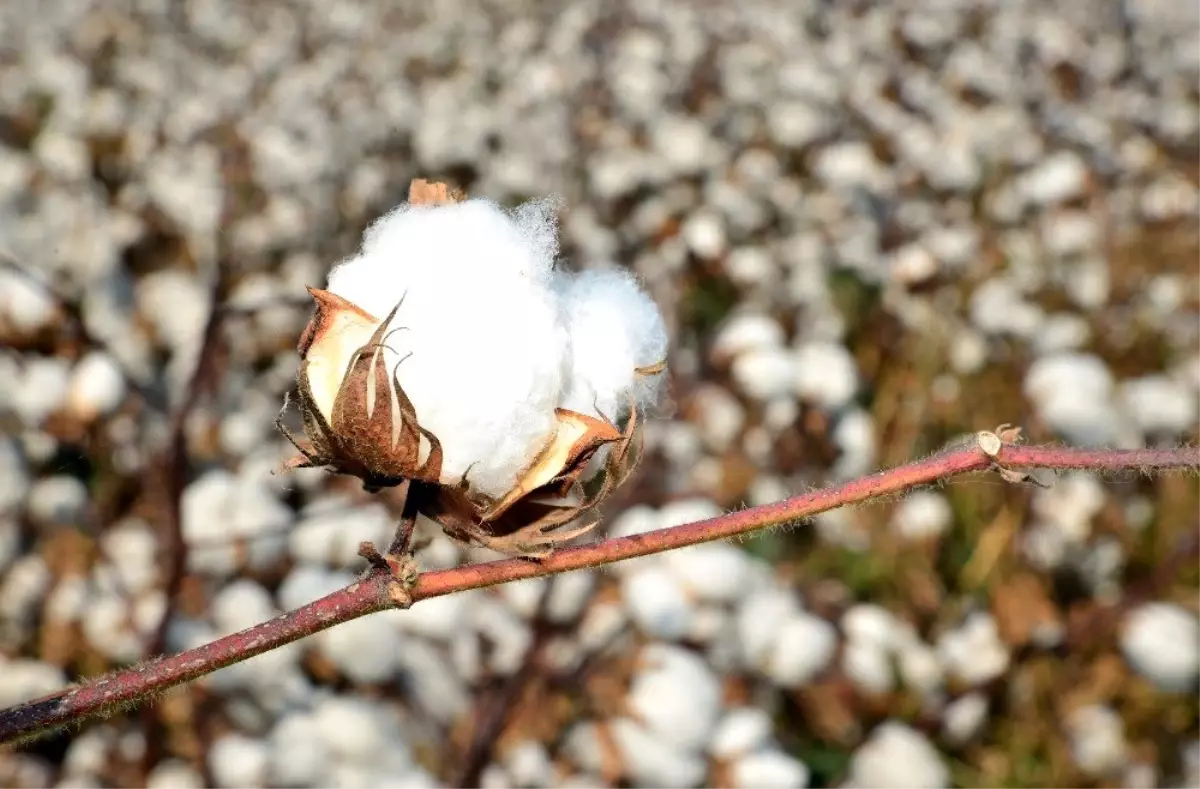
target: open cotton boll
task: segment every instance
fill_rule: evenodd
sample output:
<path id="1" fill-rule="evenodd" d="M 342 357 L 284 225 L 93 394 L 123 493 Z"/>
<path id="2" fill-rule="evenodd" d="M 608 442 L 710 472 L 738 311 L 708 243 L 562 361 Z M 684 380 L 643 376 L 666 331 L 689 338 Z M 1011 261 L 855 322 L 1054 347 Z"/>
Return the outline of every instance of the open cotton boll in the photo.
<path id="1" fill-rule="evenodd" d="M 476 199 L 436 205 L 401 205 L 371 224 L 365 232 L 359 256 L 335 268 L 329 278 L 329 289 L 381 318 L 394 306 L 398 297 L 384 285 L 405 284 L 396 278 L 412 269 L 434 269 L 437 276 L 463 288 L 467 283 L 449 278 L 450 273 L 477 274 L 485 269 L 506 275 L 515 274 L 544 283 L 550 278 L 557 250 L 556 200 L 549 199 L 527 202 L 511 212 L 488 200 Z M 362 300 L 351 298 L 351 292 Z"/>
<path id="2" fill-rule="evenodd" d="M 552 435 L 563 384 L 567 334 L 561 322 L 556 295 L 549 286 L 556 247 L 553 202 L 530 203 L 510 215 L 488 201 L 474 200 L 438 206 L 402 206 L 375 223 L 366 233 L 360 254 L 338 265 L 330 275 L 327 289 L 381 320 L 404 299 L 389 329 L 387 361 L 415 408 L 418 422 L 440 440 L 444 454 L 440 482 L 456 485 L 470 468 L 469 481 L 475 490 L 494 497 L 506 493 Z"/>
<path id="3" fill-rule="evenodd" d="M 667 334 L 662 316 L 656 304 L 639 286 L 632 274 L 615 270 L 592 270 L 573 275 L 562 271 L 554 279 L 570 338 L 569 379 L 560 407 L 576 412 L 616 420 L 628 413 L 630 395 L 640 410 L 652 406 L 660 395 L 665 375 L 639 376 L 635 368 L 652 366 L 664 360 L 667 349 Z"/>

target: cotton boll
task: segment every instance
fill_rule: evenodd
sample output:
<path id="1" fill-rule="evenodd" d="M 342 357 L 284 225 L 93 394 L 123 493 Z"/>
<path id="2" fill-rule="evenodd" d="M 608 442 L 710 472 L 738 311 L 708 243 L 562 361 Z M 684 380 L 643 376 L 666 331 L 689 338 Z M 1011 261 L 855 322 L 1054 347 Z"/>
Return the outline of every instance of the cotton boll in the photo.
<path id="1" fill-rule="evenodd" d="M 280 607 L 285 610 L 294 610 L 353 582 L 353 576 L 348 573 L 335 573 L 322 568 L 305 565 L 299 565 L 291 570 L 277 590 L 277 597 Z"/>
<path id="2" fill-rule="evenodd" d="M 905 686 L 924 696 L 930 695 L 943 684 L 943 669 L 936 652 L 932 647 L 918 640 L 903 645 L 898 652 L 898 671 Z"/>
<path id="3" fill-rule="evenodd" d="M 41 527 L 62 526 L 80 526 L 88 507 L 89 494 L 87 486 L 81 480 L 65 475 L 54 475 L 38 480 L 30 490 L 27 505 L 30 520 Z"/>
<path id="4" fill-rule="evenodd" d="M 638 375 L 635 368 L 652 366 L 664 360 L 667 352 L 667 335 L 662 316 L 656 304 L 639 286 L 632 274 L 617 270 L 592 270 L 573 275 L 560 272 L 554 281 L 570 338 L 569 382 L 559 407 L 593 416 L 619 421 L 628 411 L 631 396 L 640 410 L 653 407 L 663 387 L 665 374 Z"/>
<path id="5" fill-rule="evenodd" d="M 596 576 L 589 570 L 578 570 L 573 572 L 560 575 L 554 578 L 551 585 L 545 613 L 547 619 L 557 624 L 566 624 L 578 618 L 591 598 L 596 584 Z"/>
<path id="6" fill-rule="evenodd" d="M 782 347 L 785 339 L 784 330 L 776 319 L 761 313 L 744 312 L 732 316 L 720 327 L 712 344 L 711 351 L 713 361 L 718 363 L 728 361 L 748 351 Z"/>
<path id="7" fill-rule="evenodd" d="M 21 549 L 21 534 L 16 522 L 15 518 L 0 513 L 0 575 L 5 571 L 18 555 Z"/>
<path id="8" fill-rule="evenodd" d="M 1120 387 L 1121 400 L 1126 410 L 1142 432 L 1151 435 L 1172 435 L 1184 432 L 1196 424 L 1198 417 L 1196 391 L 1181 381 L 1176 381 L 1165 375 L 1151 375 L 1123 382 Z"/>
<path id="9" fill-rule="evenodd" d="M 67 681 L 61 670 L 51 664 L 31 659 L 7 659 L 0 656 L 0 707 L 8 707 L 49 693 L 63 687 Z"/>
<path id="10" fill-rule="evenodd" d="M 710 753 L 717 759 L 728 759 L 755 751 L 767 744 L 771 737 L 773 726 L 770 716 L 764 709 L 757 707 L 739 707 L 730 710 L 724 715 L 716 729 L 710 744 Z"/>
<path id="11" fill-rule="evenodd" d="M 12 409 L 30 427 L 39 426 L 45 418 L 61 408 L 66 403 L 69 384 L 69 370 L 65 361 L 57 357 L 39 358 L 27 360 L 10 389 L 6 386 L 7 407 Z"/>
<path id="12" fill-rule="evenodd" d="M 528 202 L 510 211 L 487 199 L 474 199 L 444 205 L 401 205 L 372 224 L 363 235 L 363 253 L 372 257 L 373 275 L 385 278 L 397 276 L 395 269 L 427 267 L 432 259 L 450 268 L 492 270 L 545 283 L 550 278 L 558 249 L 556 212 L 560 202 L 552 198 Z M 465 233 L 474 233 L 474 238 L 460 238 Z M 376 298 L 389 299 L 387 293 Z M 359 304 L 370 312 L 371 306 Z M 371 281 L 363 282 L 369 290 Z"/>
<path id="13" fill-rule="evenodd" d="M 387 753 L 393 760 L 398 755 L 407 757 L 407 750 L 394 714 L 387 708 L 377 703 L 361 698 L 342 696 L 334 696 L 321 700 L 313 709 L 313 720 L 323 742 L 335 759 L 364 763 Z"/>
<path id="14" fill-rule="evenodd" d="M 1194 686 L 1200 666 L 1200 624 L 1195 616 L 1182 607 L 1170 603 L 1150 602 L 1134 610 L 1125 622 L 1121 638 L 1122 651 L 1131 665 L 1160 688 L 1167 691 L 1184 692 Z"/>
<path id="15" fill-rule="evenodd" d="M 615 519 L 609 531 L 610 537 L 623 537 L 641 534 L 663 528 L 662 518 L 657 510 L 645 505 L 636 505 L 626 510 Z M 618 569 L 622 565 L 617 565 Z"/>
<path id="16" fill-rule="evenodd" d="M 71 373 L 67 397 L 67 408 L 75 417 L 88 421 L 109 414 L 120 406 L 126 394 L 126 379 L 116 360 L 109 354 L 99 351 L 91 351 L 78 361 Z"/>
<path id="17" fill-rule="evenodd" d="M 766 401 L 791 395 L 796 369 L 794 356 L 782 348 L 767 346 L 749 350 L 737 356 L 733 363 L 731 374 L 740 391 L 755 400 Z"/>
<path id="18" fill-rule="evenodd" d="M 213 742 L 208 753 L 208 765 L 217 787 L 239 787 L 262 786 L 268 770 L 270 755 L 266 742 L 249 738 L 235 733 L 222 736 Z"/>
<path id="19" fill-rule="evenodd" d="M 188 561 L 191 568 L 215 575 L 229 575 L 236 567 L 240 551 L 237 541 L 244 540 L 248 562 L 255 567 L 269 566 L 283 554 L 285 543 L 284 529 L 292 520 L 292 511 L 264 484 L 217 469 L 210 471 L 188 485 L 184 492 L 181 504 L 183 537 L 189 546 Z"/>
<path id="20" fill-rule="evenodd" d="M 948 673 L 971 685 L 983 684 L 999 676 L 1008 668 L 1010 657 L 1007 646 L 1000 640 L 995 620 L 987 612 L 977 612 L 968 617 L 960 628 L 943 634 L 938 640 L 937 651 L 941 662 Z"/>
<path id="21" fill-rule="evenodd" d="M 29 476 L 26 462 L 15 440 L 7 436 L 0 436 L 0 513 L 5 513 L 16 508 L 28 494 Z"/>
<path id="22" fill-rule="evenodd" d="M 96 649 L 112 659 L 121 662 L 128 662 L 136 660 L 140 657 L 144 646 L 142 635 L 134 631 L 130 625 L 130 607 L 127 601 L 114 595 L 106 595 L 93 596 L 88 600 L 86 612 L 81 616 L 82 630 L 85 639 Z"/>
<path id="23" fill-rule="evenodd" d="M 846 785 L 853 787 L 906 787 L 932 789 L 947 786 L 949 779 L 949 773 L 937 751 L 921 733 L 898 721 L 888 721 L 877 727 L 868 741 L 858 748 L 851 759 L 849 779 Z"/>
<path id="24" fill-rule="evenodd" d="M 745 409 L 737 398 L 724 387 L 710 384 L 700 384 L 691 399 L 692 407 L 697 411 L 700 436 L 708 448 L 716 454 L 722 454 L 730 448 L 739 435 L 746 420 Z"/>
<path id="25" fill-rule="evenodd" d="M 439 207 L 401 207 L 374 224 L 365 235 L 360 254 L 340 264 L 330 273 L 328 289 L 381 320 L 403 299 L 391 326 L 387 354 L 389 368 L 396 366 L 398 381 L 414 405 L 419 423 L 440 440 L 444 453 L 441 480 L 457 484 L 470 467 L 469 482 L 477 491 L 495 497 L 506 492 L 552 434 L 564 381 L 568 337 L 560 318 L 558 300 L 548 285 L 553 259 L 547 232 L 549 212 L 521 208 L 515 221 L 490 202 L 475 200 Z"/>
<path id="26" fill-rule="evenodd" d="M 641 662 L 649 667 L 635 677 L 629 693 L 629 708 L 651 732 L 677 747 L 698 751 L 707 745 L 715 728 L 720 710 L 721 690 L 718 678 L 700 657 L 687 649 L 661 644 L 651 644 L 641 652 Z"/>
<path id="27" fill-rule="evenodd" d="M 211 606 L 212 621 L 218 630 L 226 634 L 233 633 L 267 621 L 278 613 L 269 592 L 258 583 L 247 579 L 240 579 L 224 587 L 213 600 Z"/>
<path id="28" fill-rule="evenodd" d="M 185 762 L 178 759 L 168 759 L 156 764 L 146 777 L 146 789 L 203 789 L 205 784 L 202 776 Z"/>
<path id="29" fill-rule="evenodd" d="M 846 347 L 838 343 L 815 341 L 804 344 L 796 350 L 795 363 L 795 392 L 800 398 L 827 409 L 837 409 L 849 402 L 856 392 L 858 385 L 858 367 Z"/>
<path id="30" fill-rule="evenodd" d="M 578 627 L 578 635 L 580 646 L 588 652 L 596 651 L 605 648 L 618 638 L 626 625 L 628 618 L 623 607 L 615 603 L 597 603 L 589 608 L 583 617 Z"/>
<path id="31" fill-rule="evenodd" d="M 444 652 L 419 639 L 405 639 L 394 647 L 402 672 L 406 676 L 405 683 L 414 698 L 414 706 L 435 721 L 447 725 L 465 712 L 471 703 L 464 680 L 446 658 Z M 375 617 L 364 617 L 361 621 L 368 621 Z M 335 631 L 345 626 L 339 626 Z"/>
<path id="32" fill-rule="evenodd" d="M 1073 761 L 1085 772 L 1092 776 L 1099 777 L 1115 774 L 1126 765 L 1129 757 L 1129 746 L 1124 733 L 1124 722 L 1119 714 L 1107 705 L 1091 704 L 1077 709 L 1070 714 L 1067 721 Z"/>
<path id="33" fill-rule="evenodd" d="M 857 604 L 848 609 L 841 619 L 841 628 L 849 640 L 884 650 L 890 649 L 898 640 L 899 625 L 894 616 L 883 607 L 872 604 Z"/>
<path id="34" fill-rule="evenodd" d="M 504 584 L 498 590 L 500 594 L 517 614 L 528 619 L 536 615 L 546 592 L 547 579 L 541 578 L 531 578 Z"/>
<path id="35" fill-rule="evenodd" d="M 397 655 L 403 641 L 396 630 L 381 625 L 377 617 L 362 617 L 321 632 L 316 637 L 322 651 L 344 676 L 354 682 L 376 683 L 387 680 L 394 674 L 397 663 Z"/>
<path id="36" fill-rule="evenodd" d="M 403 616 L 396 618 L 396 626 L 404 633 L 438 641 L 449 641 L 465 626 L 477 593 L 469 591 L 424 600 L 418 605 L 405 612 Z"/>
<path id="37" fill-rule="evenodd" d="M 392 789 L 437 789 L 441 786 L 428 772 L 418 767 L 412 767 L 399 776 L 389 774 L 377 779 L 375 786 L 386 786 Z"/>
<path id="38" fill-rule="evenodd" d="M 953 511 L 947 499 L 939 493 L 928 491 L 915 491 L 899 504 L 893 512 L 891 523 L 892 529 L 902 537 L 909 540 L 923 540 L 938 536 L 944 533 L 953 521 Z"/>
<path id="39" fill-rule="evenodd" d="M 0 622 L 4 623 L 6 630 L 20 632 L 30 626 L 35 608 L 39 607 L 52 583 L 52 576 L 45 560 L 38 554 L 28 554 L 13 562 L 0 579 Z"/>
<path id="40" fill-rule="evenodd" d="M 10 329 L 18 335 L 29 336 L 52 324 L 58 311 L 51 288 L 33 280 L 23 273 L 0 267 L 0 328 Z"/>
<path id="41" fill-rule="evenodd" d="M 283 717 L 276 723 L 269 737 L 271 758 L 268 767 L 272 786 L 319 786 L 328 782 L 327 771 L 330 765 L 328 746 L 321 727 L 313 714 L 306 712 L 294 712 Z"/>
<path id="42" fill-rule="evenodd" d="M 335 762 L 330 771 L 329 786 L 333 789 L 360 789 L 361 787 L 376 786 L 382 777 L 378 768 L 373 765 L 369 766 L 346 762 Z M 482 789 L 487 789 L 487 784 L 481 784 Z"/>
<path id="43" fill-rule="evenodd" d="M 833 658 L 837 645 L 836 629 L 823 619 L 804 612 L 798 612 L 787 618 L 779 628 L 778 634 L 763 672 L 778 684 L 785 687 L 797 687 L 808 682 L 825 669 Z"/>
<path id="44" fill-rule="evenodd" d="M 947 705 L 943 714 L 942 732 L 947 741 L 953 745 L 962 745 L 975 736 L 982 728 L 986 721 L 988 710 L 988 699 L 981 693 L 973 692 L 967 694 Z"/>
<path id="45" fill-rule="evenodd" d="M 545 747 L 539 742 L 532 740 L 526 740 L 511 748 L 505 755 L 504 761 L 508 772 L 518 786 L 532 787 L 537 786 L 550 786 L 553 782 L 553 765 Z"/>
<path id="46" fill-rule="evenodd" d="M 842 453 L 834 465 L 834 472 L 839 479 L 848 479 L 866 474 L 871 471 L 871 467 L 877 453 L 877 447 L 874 424 L 871 416 L 862 408 L 853 408 L 843 413 L 833 432 L 833 441 Z"/>
<path id="47" fill-rule="evenodd" d="M 702 783 L 707 772 L 707 766 L 703 757 L 698 754 L 672 746 L 636 722 L 626 718 L 620 718 L 612 722 L 612 734 L 626 770 L 637 786 L 649 786 L 692 787 Z"/>
<path id="48" fill-rule="evenodd" d="M 305 509 L 300 520 L 287 534 L 290 555 L 297 561 L 308 564 L 330 564 L 341 567 L 355 567 L 362 561 L 357 552 L 363 541 L 378 544 L 388 538 L 393 529 L 391 517 L 382 505 L 349 506 L 348 502 L 336 500 Z"/>
<path id="49" fill-rule="evenodd" d="M 695 497 L 666 503 L 659 509 L 659 528 L 667 528 L 705 520 L 719 516 L 724 513 L 714 502 L 705 498 Z"/>
<path id="50" fill-rule="evenodd" d="M 894 685 L 894 681 L 889 654 L 874 643 L 850 640 L 846 645 L 841 658 L 842 668 L 846 675 L 861 692 L 869 694 L 880 694 L 889 692 Z"/>
<path id="51" fill-rule="evenodd" d="M 657 638 L 672 640 L 682 638 L 689 632 L 693 616 L 692 606 L 679 582 L 668 570 L 657 564 L 650 564 L 639 568 L 623 577 L 621 587 L 624 600 L 631 617 L 643 631 Z"/>
<path id="52" fill-rule="evenodd" d="M 750 561 L 745 551 L 725 543 L 708 543 L 667 552 L 662 558 L 669 570 L 686 589 L 688 593 L 700 600 L 732 603 L 745 591 L 750 571 Z"/>
<path id="53" fill-rule="evenodd" d="M 740 602 L 737 615 L 738 640 L 742 648 L 743 658 L 750 667 L 758 667 L 767 659 L 775 644 L 782 624 L 799 611 L 799 604 L 792 592 L 779 588 L 771 588 L 747 595 Z"/>
<path id="54" fill-rule="evenodd" d="M 105 531 L 101 542 L 104 553 L 115 569 L 123 590 L 128 593 L 135 593 L 151 589 L 158 579 L 159 571 L 157 556 L 157 538 L 149 526 L 140 520 L 130 519 L 121 522 Z"/>
<path id="55" fill-rule="evenodd" d="M 527 623 L 507 605 L 498 598 L 487 596 L 479 598 L 471 608 L 470 613 L 474 627 L 486 638 L 491 647 L 488 656 L 488 667 L 497 674 L 505 676 L 515 673 L 526 660 L 532 638 L 532 633 Z"/>
<path id="56" fill-rule="evenodd" d="M 577 766 L 588 771 L 599 773 L 604 767 L 605 755 L 598 729 L 599 725 L 591 721 L 585 721 L 574 724 L 568 731 L 563 739 L 563 753 Z"/>
<path id="57" fill-rule="evenodd" d="M 732 786 L 741 789 L 795 789 L 808 786 L 810 774 L 806 765 L 801 761 L 777 749 L 770 749 L 742 756 L 731 766 Z"/>

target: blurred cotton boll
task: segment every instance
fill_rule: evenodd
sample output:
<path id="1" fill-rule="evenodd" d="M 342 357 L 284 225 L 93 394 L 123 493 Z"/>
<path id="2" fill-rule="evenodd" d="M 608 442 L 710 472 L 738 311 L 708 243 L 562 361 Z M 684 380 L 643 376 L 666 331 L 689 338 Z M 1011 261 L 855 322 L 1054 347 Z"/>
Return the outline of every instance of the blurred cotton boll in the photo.
<path id="1" fill-rule="evenodd" d="M 710 740 L 716 727 L 720 710 L 721 693 L 719 679 L 709 666 L 697 655 L 685 649 L 664 644 L 651 644 L 640 654 L 641 661 L 646 667 L 634 680 L 629 696 L 629 707 L 650 732 L 674 746 L 691 751 L 701 751 Z"/>
<path id="2" fill-rule="evenodd" d="M 1121 637 L 1121 648 L 1131 665 L 1161 689 L 1176 692 L 1185 692 L 1194 688 L 1200 668 L 1200 626 L 1195 615 L 1181 607 L 1170 603 L 1152 602 L 1136 608 L 1126 619 Z"/>
<path id="3" fill-rule="evenodd" d="M 554 432 L 556 408 L 564 387 L 568 339 L 554 292 L 548 287 L 556 246 L 551 202 L 527 204 L 511 215 L 488 201 L 473 200 L 433 207 L 404 205 L 369 227 L 359 254 L 338 265 L 329 276 L 328 289 L 381 321 L 401 301 L 386 338 L 388 367 L 396 366 L 399 383 L 413 403 L 420 425 L 438 437 L 444 449 L 441 481 L 456 484 L 470 468 L 470 482 L 476 490 L 495 497 L 505 493 Z"/>
<path id="4" fill-rule="evenodd" d="M 851 759 L 849 780 L 846 785 L 853 787 L 925 787 L 931 789 L 946 786 L 949 780 L 949 774 L 938 753 L 924 735 L 901 722 L 890 720 L 876 727 L 868 741 L 858 748 Z"/>
<path id="5" fill-rule="evenodd" d="M 92 351 L 85 355 L 75 366 L 71 374 L 67 397 L 67 407 L 72 414 L 86 421 L 109 414 L 120 406 L 126 394 L 126 383 L 124 375 L 116 360 L 110 354 L 100 351 Z"/>

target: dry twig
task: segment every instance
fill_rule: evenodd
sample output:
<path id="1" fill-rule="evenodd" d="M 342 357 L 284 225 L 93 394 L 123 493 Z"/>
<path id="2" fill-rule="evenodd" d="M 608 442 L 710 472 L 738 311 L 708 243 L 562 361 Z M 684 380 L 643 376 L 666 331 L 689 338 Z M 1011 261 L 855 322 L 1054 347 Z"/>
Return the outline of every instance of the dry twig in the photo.
<path id="1" fill-rule="evenodd" d="M 1039 468 L 1145 472 L 1178 469 L 1200 470 L 1200 448 L 1120 450 L 1022 446 L 1004 443 L 995 447 L 992 434 L 980 434 L 976 443 L 829 488 L 698 522 L 556 551 L 543 560 L 507 559 L 420 574 L 403 600 L 396 597 L 397 578 L 390 562 L 374 565 L 359 581 L 270 621 L 175 656 L 161 658 L 93 680 L 67 690 L 0 711 L 0 744 L 31 739 L 72 723 L 146 701 L 165 690 L 352 619 L 400 605 L 462 591 L 607 564 L 787 524 L 841 506 L 890 495 L 953 476 L 990 470 Z"/>

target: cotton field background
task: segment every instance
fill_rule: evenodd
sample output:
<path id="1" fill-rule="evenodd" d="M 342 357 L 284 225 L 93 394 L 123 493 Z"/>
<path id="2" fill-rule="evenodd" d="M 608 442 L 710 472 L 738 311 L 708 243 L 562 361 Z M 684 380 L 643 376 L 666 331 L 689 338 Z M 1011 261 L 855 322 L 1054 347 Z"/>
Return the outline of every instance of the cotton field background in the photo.
<path id="1" fill-rule="evenodd" d="M 0 455 L 0 705 L 6 706 L 162 652 L 175 652 L 268 619 L 353 580 L 360 541 L 387 541 L 398 513 L 391 499 L 317 470 L 273 474 L 291 452 L 273 421 L 297 375 L 296 342 L 331 267 L 357 249 L 365 227 L 405 199 L 410 178 L 436 178 L 505 205 L 559 195 L 561 258 L 573 269 L 628 267 L 663 310 L 670 335 L 668 397 L 646 425 L 646 454 L 635 476 L 605 503 L 602 533 L 628 534 L 763 503 L 927 455 L 970 432 L 1016 422 L 1033 442 L 1136 447 L 1200 441 L 1200 11 L 1179 0 L 818 2 L 814 0 L 385 2 L 4 0 L 0 5 Z M 148 705 L 0 755 L 0 785 L 24 787 L 613 786 L 1200 786 L 1198 499 L 1195 476 L 1041 474 L 1047 489 L 980 475 L 749 539 L 433 600 L 354 621 L 171 692 Z M 486 556 L 425 529 L 422 567 L 447 567 Z"/>

